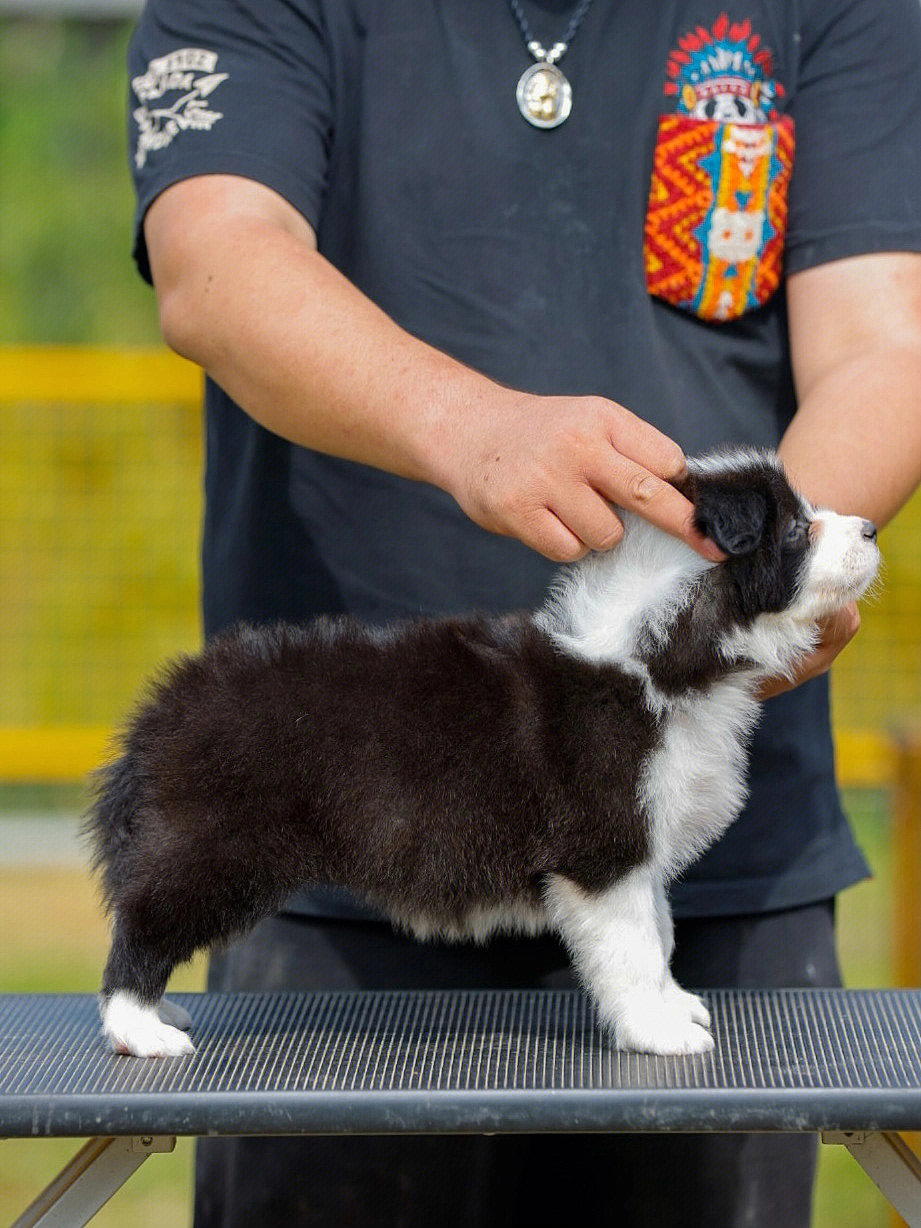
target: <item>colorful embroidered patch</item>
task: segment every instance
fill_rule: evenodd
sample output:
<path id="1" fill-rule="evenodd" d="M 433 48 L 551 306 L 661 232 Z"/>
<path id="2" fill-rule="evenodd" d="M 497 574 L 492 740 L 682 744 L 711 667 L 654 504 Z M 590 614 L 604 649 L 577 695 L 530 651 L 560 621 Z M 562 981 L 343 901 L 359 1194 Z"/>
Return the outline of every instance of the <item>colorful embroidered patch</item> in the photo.
<path id="1" fill-rule="evenodd" d="M 773 55 L 753 30 L 750 19 L 735 23 L 723 12 L 709 30 L 702 26 L 684 34 L 667 60 L 665 96 L 675 98 L 678 113 L 705 119 L 739 123 L 760 123 L 777 118 L 776 100 L 784 96 L 783 85 L 774 79 Z"/>
<path id="2" fill-rule="evenodd" d="M 787 188 L 793 164 L 794 126 L 790 116 L 768 124 L 723 123 L 680 115 L 662 116 L 659 125 L 645 231 L 645 267 L 648 292 L 710 320 L 728 320 L 765 302 L 780 284 L 787 210 Z"/>

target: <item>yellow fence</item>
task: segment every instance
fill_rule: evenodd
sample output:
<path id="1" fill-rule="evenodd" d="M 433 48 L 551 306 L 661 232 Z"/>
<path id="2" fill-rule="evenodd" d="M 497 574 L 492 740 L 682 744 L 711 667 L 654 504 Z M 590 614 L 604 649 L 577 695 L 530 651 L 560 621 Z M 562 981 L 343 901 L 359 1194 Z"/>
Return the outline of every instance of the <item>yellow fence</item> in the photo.
<path id="1" fill-rule="evenodd" d="M 0 347 L 0 406 L 25 405 L 40 402 L 55 404 L 120 405 L 151 403 L 197 406 L 201 402 L 202 376 L 200 368 L 163 348 L 137 349 L 49 345 L 21 347 Z"/>
<path id="2" fill-rule="evenodd" d="M 0 351 L 0 779 L 74 779 L 97 757 L 107 729 L 127 707 L 150 671 L 164 658 L 198 643 L 199 529 L 201 514 L 202 429 L 200 421 L 201 371 L 163 349 L 134 351 L 40 347 Z"/>

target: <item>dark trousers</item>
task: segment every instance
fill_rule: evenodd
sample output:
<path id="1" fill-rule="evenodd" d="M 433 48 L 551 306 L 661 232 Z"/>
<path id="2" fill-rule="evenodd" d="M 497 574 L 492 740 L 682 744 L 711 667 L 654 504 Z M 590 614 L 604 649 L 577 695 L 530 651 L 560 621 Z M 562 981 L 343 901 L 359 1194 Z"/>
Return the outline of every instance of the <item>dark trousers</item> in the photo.
<path id="1" fill-rule="evenodd" d="M 201 1141 L 198 1148 L 195 1228 L 520 1228 L 655 1225 L 659 1228 L 806 1228 L 810 1221 L 817 1141 L 812 1135 L 571 1135 L 245 1138 Z M 261 923 L 243 940 L 213 958 L 208 986 L 214 990 L 565 987 L 575 984 L 565 952 L 555 938 L 500 938 L 485 946 L 417 943 L 384 925 L 284 915 Z M 679 983 L 689 988 L 829 986 L 841 983 L 835 951 L 833 902 L 778 913 L 677 922 L 673 968 Z"/>

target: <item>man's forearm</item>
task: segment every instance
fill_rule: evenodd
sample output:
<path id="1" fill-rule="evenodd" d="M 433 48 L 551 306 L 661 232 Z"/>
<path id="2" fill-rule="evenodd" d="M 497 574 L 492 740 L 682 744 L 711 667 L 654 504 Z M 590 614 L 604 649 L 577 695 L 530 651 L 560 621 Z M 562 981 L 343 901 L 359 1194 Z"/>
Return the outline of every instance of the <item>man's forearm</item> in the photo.
<path id="1" fill-rule="evenodd" d="M 145 231 L 166 340 L 179 352 L 199 363 L 257 421 L 292 442 L 436 485 L 450 493 L 472 520 L 491 531 L 514 536 L 555 560 L 571 560 L 591 549 L 608 549 L 618 541 L 623 528 L 611 505 L 631 508 L 710 557 L 720 552 L 696 530 L 692 506 L 671 483 L 686 470 L 679 446 L 622 406 L 603 397 L 545 397 L 505 388 L 405 332 L 321 256 L 306 222 L 282 199 L 260 185 L 230 176 L 203 176 L 169 187 L 147 212 Z"/>
<path id="2" fill-rule="evenodd" d="M 263 426 L 298 444 L 366 463 L 415 479 L 438 481 L 439 434 L 457 402 L 472 402 L 482 393 L 487 380 L 402 331 L 308 245 L 264 219 L 235 219 L 209 250 L 209 236 L 201 235 L 193 262 L 178 251 L 170 253 L 182 275 L 159 270 L 157 285 L 164 335 L 171 346 L 200 365 Z M 229 240 L 235 252 L 232 264 L 224 257 Z"/>
<path id="3" fill-rule="evenodd" d="M 833 365 L 810 386 L 778 449 L 793 483 L 815 504 L 843 513 L 864 516 L 882 528 L 921 481 L 921 420 L 916 408 L 921 402 L 921 356 L 911 349 L 880 345 Z M 822 626 L 820 644 L 792 681 L 795 685 L 826 671 L 858 631 L 861 617 L 854 605 Z M 763 691 L 765 699 L 790 688 L 780 680 Z"/>
<path id="4" fill-rule="evenodd" d="M 843 513 L 861 515 L 882 526 L 897 512 L 921 479 L 921 258 L 910 253 L 884 253 L 855 257 L 793 274 L 787 286 L 792 359 L 799 407 L 781 442 L 780 452 L 792 481 L 814 503 Z M 857 631 L 860 620 L 856 604 L 842 617 L 822 626 L 820 644 L 794 681 L 798 683 L 825 671 Z"/>
<path id="5" fill-rule="evenodd" d="M 813 501 L 841 512 L 863 515 L 882 526 L 896 513 L 921 480 L 921 256 L 913 252 L 868 254 L 809 269 L 790 276 L 787 287 L 792 361 L 800 406 L 781 443 L 781 452 L 794 482 Z"/>
<path id="6" fill-rule="evenodd" d="M 780 452 L 792 480 L 813 503 L 845 513 L 865 516 L 881 527 L 893 517 L 921 481 L 921 350 L 882 342 L 843 361 L 827 372 L 807 391 L 781 443 Z"/>

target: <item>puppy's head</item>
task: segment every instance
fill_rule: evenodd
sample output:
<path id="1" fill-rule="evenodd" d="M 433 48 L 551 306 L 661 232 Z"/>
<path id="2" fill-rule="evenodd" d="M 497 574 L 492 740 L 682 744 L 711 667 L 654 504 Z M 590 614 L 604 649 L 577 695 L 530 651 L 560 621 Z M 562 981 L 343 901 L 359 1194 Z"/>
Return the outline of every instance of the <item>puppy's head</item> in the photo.
<path id="1" fill-rule="evenodd" d="M 728 559 L 714 570 L 724 598 L 724 610 L 734 627 L 748 627 L 757 620 L 772 626 L 781 620 L 807 624 L 835 612 L 862 595 L 877 574 L 879 558 L 874 525 L 862 518 L 815 510 L 792 489 L 775 454 L 748 450 L 722 453 L 690 461 L 682 489 L 695 505 L 697 527 L 724 551 Z"/>

